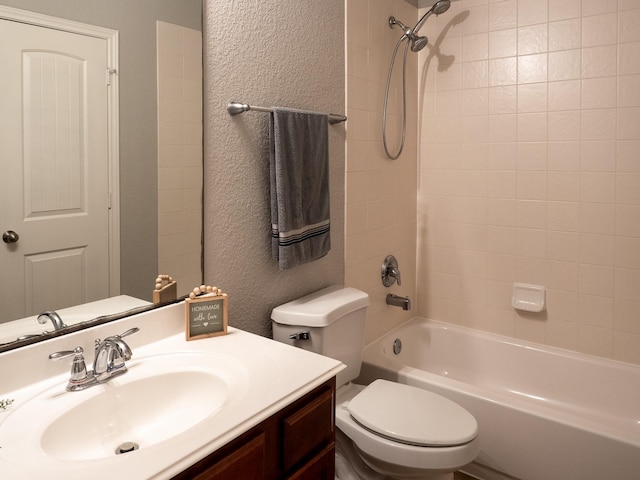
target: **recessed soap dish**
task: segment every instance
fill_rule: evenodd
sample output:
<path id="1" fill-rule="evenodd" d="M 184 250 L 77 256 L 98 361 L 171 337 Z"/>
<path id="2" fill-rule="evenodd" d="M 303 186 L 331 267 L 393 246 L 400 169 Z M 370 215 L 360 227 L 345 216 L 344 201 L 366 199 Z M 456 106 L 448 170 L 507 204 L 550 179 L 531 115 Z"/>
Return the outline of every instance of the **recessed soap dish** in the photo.
<path id="1" fill-rule="evenodd" d="M 511 305 L 514 309 L 530 312 L 542 312 L 545 308 L 545 287 L 538 285 L 519 283 L 514 283 Z"/>

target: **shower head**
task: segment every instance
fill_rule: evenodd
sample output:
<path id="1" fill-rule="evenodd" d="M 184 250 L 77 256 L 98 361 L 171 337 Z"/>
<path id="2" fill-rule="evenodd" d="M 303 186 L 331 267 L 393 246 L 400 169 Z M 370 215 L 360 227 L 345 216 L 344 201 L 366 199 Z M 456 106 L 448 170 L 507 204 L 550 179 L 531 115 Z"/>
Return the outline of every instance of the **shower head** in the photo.
<path id="1" fill-rule="evenodd" d="M 413 52 L 417 52 L 421 50 L 428 44 L 428 40 L 426 36 L 420 36 L 416 35 L 412 29 L 408 27 L 391 15 L 389 19 L 389 24 L 391 28 L 397 25 L 402 29 L 404 33 L 404 37 L 408 39 L 411 43 L 411 49 Z"/>
<path id="2" fill-rule="evenodd" d="M 433 14 L 438 15 L 445 12 L 449 9 L 452 0 L 438 0 L 420 19 L 413 29 L 408 27 L 393 17 L 393 16 L 389 18 L 389 26 L 392 28 L 397 25 L 403 30 L 405 36 L 411 43 L 411 49 L 413 52 L 417 52 L 423 49 L 428 44 L 428 40 L 426 36 L 419 36 L 418 32 L 422 27 L 428 18 Z"/>
<path id="3" fill-rule="evenodd" d="M 428 38 L 425 36 L 418 36 L 414 34 L 412 38 L 410 38 L 411 42 L 411 50 L 414 52 L 418 52 L 424 48 L 428 43 Z"/>
<path id="4" fill-rule="evenodd" d="M 438 0 L 420 19 L 417 23 L 412 30 L 412 31 L 415 36 L 422 27 L 428 18 L 433 14 L 437 16 L 445 12 L 449 9 L 451 4 L 451 0 Z"/>
<path id="5" fill-rule="evenodd" d="M 449 0 L 440 0 L 435 3 L 432 7 L 433 13 L 437 15 L 441 14 L 447 11 L 451 5 L 451 1 Z"/>

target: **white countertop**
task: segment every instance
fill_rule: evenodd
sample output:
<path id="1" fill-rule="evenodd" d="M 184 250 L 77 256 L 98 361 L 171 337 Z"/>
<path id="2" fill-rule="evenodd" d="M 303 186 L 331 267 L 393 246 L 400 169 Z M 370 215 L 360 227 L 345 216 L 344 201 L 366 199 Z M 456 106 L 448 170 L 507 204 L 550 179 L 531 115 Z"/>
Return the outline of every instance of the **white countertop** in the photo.
<path id="1" fill-rule="evenodd" d="M 175 475 L 251 428 L 337 374 L 344 367 L 340 362 L 230 327 L 228 335 L 187 342 L 184 335 L 184 304 L 176 304 L 68 335 L 0 354 L 0 399 L 13 398 L 15 403 L 4 412 L 0 412 L 0 476 L 3 480 L 54 479 L 103 479 L 124 478 L 128 480 L 145 479 L 168 479 Z M 78 345 L 92 353 L 93 338 L 121 333 L 136 325 L 141 331 L 126 339 L 133 352 L 132 364 L 138 358 L 170 352 L 207 352 L 222 356 L 241 363 L 247 374 L 248 388 L 222 415 L 216 415 L 170 440 L 154 444 L 127 454 L 89 461 L 61 460 L 50 456 L 39 447 L 34 458 L 25 458 L 18 445 L 11 444 L 13 439 L 25 434 L 19 427 L 9 431 L 2 428 L 7 418 L 31 397 L 51 388 L 59 388 L 61 395 L 74 396 L 69 400 L 74 401 L 88 391 L 64 392 L 71 361 L 52 362 L 46 357 L 54 351 L 72 349 Z M 94 356 L 90 353 L 86 355 L 88 367 Z M 41 413 L 45 419 L 47 412 Z"/>

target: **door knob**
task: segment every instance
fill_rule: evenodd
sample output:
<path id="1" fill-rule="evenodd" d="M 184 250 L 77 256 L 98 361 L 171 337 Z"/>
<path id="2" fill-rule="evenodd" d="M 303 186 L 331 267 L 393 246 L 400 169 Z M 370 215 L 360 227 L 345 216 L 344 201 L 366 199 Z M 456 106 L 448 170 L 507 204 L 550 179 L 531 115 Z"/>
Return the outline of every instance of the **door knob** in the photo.
<path id="1" fill-rule="evenodd" d="M 3 241 L 8 244 L 14 243 L 18 242 L 19 238 L 19 236 L 15 231 L 9 230 L 5 232 L 4 232 L 2 236 Z"/>

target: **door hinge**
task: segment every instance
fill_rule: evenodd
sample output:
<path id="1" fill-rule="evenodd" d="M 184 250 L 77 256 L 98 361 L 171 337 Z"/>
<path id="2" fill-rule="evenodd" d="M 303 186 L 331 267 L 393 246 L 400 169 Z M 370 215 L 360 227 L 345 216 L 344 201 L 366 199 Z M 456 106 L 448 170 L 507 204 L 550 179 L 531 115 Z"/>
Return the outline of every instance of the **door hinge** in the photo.
<path id="1" fill-rule="evenodd" d="M 107 67 L 106 70 L 106 78 L 105 76 L 106 82 L 106 86 L 110 86 L 111 84 L 111 76 L 117 74 L 117 69 L 112 69 L 114 68 Z"/>

